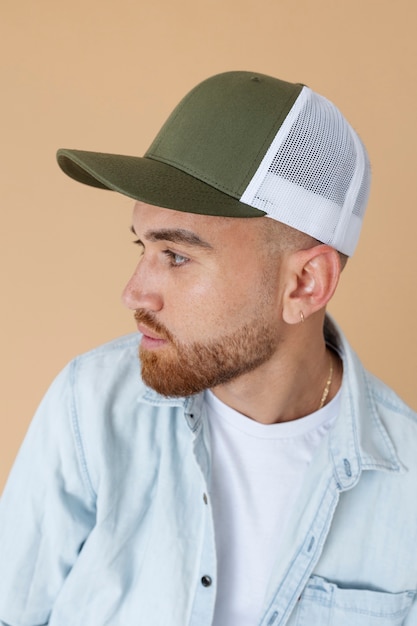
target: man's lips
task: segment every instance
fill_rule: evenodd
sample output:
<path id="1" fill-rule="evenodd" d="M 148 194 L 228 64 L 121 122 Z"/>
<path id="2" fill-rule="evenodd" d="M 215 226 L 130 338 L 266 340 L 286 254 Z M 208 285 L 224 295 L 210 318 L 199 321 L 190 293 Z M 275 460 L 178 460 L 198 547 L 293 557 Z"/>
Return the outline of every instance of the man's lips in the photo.
<path id="1" fill-rule="evenodd" d="M 155 332 L 150 329 L 145 325 L 138 322 L 137 327 L 139 332 L 144 336 L 154 339 L 162 339 L 162 337 Z"/>
<path id="2" fill-rule="evenodd" d="M 159 335 L 154 331 L 153 331 L 143 324 L 139 323 L 137 325 L 138 331 L 142 334 L 141 347 L 145 349 L 149 349 L 156 348 L 163 345 L 167 343 L 167 339 Z"/>

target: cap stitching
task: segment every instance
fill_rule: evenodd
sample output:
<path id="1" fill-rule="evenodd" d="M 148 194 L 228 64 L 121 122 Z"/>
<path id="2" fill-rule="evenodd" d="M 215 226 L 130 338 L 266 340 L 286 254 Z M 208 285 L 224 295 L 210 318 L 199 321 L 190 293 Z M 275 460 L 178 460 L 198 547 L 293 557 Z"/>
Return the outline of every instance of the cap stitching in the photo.
<path id="1" fill-rule="evenodd" d="M 157 156 L 152 153 L 148 152 L 146 157 L 150 158 L 149 157 L 160 162 L 175 166 L 180 170 L 188 174 L 192 175 L 199 180 L 204 182 L 217 189 L 226 192 L 234 198 L 238 200 L 240 196 L 231 189 L 226 186 L 213 181 L 211 178 L 205 176 L 196 170 L 185 166 L 174 160 L 165 158 L 163 159 Z"/>
<path id="2" fill-rule="evenodd" d="M 170 126 L 176 119 L 184 107 L 187 102 L 194 97 L 197 91 L 202 87 L 202 82 L 200 84 L 194 87 L 189 93 L 184 96 L 180 102 L 171 113 L 166 120 L 164 124 L 153 141 L 151 145 L 154 149 L 158 148 L 162 140 L 161 132 L 165 126 L 169 121 Z M 149 152 L 146 154 L 150 154 Z"/>
<path id="3" fill-rule="evenodd" d="M 251 177 L 251 173 L 253 166 L 259 159 L 259 155 L 266 152 L 265 145 L 269 146 L 271 142 L 271 136 L 275 136 L 276 132 L 276 126 L 280 127 L 297 100 L 304 86 L 300 83 L 300 89 L 290 109 L 286 111 L 285 115 L 282 113 L 272 126 L 260 148 L 251 162 L 242 180 L 239 185 L 239 191 L 236 192 L 227 186 L 221 184 L 208 177 L 203 175 L 195 169 L 187 167 L 177 161 L 156 156 L 154 151 L 157 150 L 162 140 L 161 131 L 158 133 L 159 138 L 152 143 L 153 152 L 147 151 L 146 156 L 154 159 L 177 167 L 182 171 L 188 173 L 212 186 L 217 189 L 224 191 L 232 195 L 235 199 L 239 199 L 242 194 L 241 187 L 247 185 Z M 180 113 L 186 103 L 193 98 L 201 85 L 200 84 L 190 91 L 177 106 L 175 110 L 167 119 L 165 123 L 173 123 Z M 285 102 L 285 107 L 293 97 L 291 93 Z"/>
<path id="4" fill-rule="evenodd" d="M 172 159 L 158 157 L 154 152 L 147 151 L 147 156 L 159 161 L 178 167 L 181 171 L 186 172 L 220 190 L 227 192 L 237 199 L 241 198 L 242 192 L 236 192 L 227 186 L 214 182 L 213 179 L 203 175 L 197 170 L 186 166 Z M 249 167 L 240 184 L 239 189 L 243 184 L 246 187 L 251 176 L 250 174 L 254 164 L 259 160 L 259 155 L 266 152 L 265 145 L 268 148 L 271 143 L 271 136 L 275 136 L 277 125 L 280 129 L 283 120 L 285 120 L 301 93 L 303 86 L 301 88 L 290 109 L 286 111 L 285 116 L 282 112 L 277 120 L 272 125 L 261 147 L 251 162 Z M 285 102 L 285 107 L 293 96 L 291 94 Z M 158 144 L 154 144 L 154 149 L 158 148 Z"/>
<path id="5" fill-rule="evenodd" d="M 303 87 L 301 84 L 301 88 L 297 96 L 293 102 L 291 107 L 285 114 L 281 113 L 280 117 L 275 122 L 271 128 L 261 147 L 252 161 L 246 173 L 244 178 L 245 182 L 245 188 L 252 177 L 251 172 L 254 164 L 259 161 L 259 155 L 262 154 L 262 159 L 271 144 L 271 135 L 273 139 L 282 125 L 282 122 L 285 120 L 301 94 Z M 286 99 L 285 106 L 292 99 L 292 95 Z M 278 131 L 277 128 L 277 123 L 279 122 Z"/>

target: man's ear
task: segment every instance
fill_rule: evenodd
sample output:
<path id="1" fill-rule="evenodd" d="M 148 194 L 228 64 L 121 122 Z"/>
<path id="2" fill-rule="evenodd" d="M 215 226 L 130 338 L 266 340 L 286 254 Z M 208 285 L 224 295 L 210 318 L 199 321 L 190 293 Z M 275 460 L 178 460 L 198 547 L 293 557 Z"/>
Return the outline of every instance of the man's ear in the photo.
<path id="1" fill-rule="evenodd" d="M 291 325 L 304 320 L 314 313 L 324 308 L 332 297 L 337 286 L 341 270 L 340 257 L 336 250 L 327 245 L 321 244 L 305 250 L 297 251 L 287 256 L 285 289 L 283 300 L 283 320 Z"/>

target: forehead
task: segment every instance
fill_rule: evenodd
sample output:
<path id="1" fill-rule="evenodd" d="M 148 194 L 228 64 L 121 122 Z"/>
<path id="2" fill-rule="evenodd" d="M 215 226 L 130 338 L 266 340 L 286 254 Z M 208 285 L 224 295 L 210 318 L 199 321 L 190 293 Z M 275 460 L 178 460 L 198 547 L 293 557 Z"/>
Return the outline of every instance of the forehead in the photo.
<path id="1" fill-rule="evenodd" d="M 260 241 L 263 233 L 262 223 L 267 218 L 236 218 L 202 215 L 173 210 L 155 206 L 136 201 L 133 212 L 133 227 L 138 236 L 142 235 L 149 230 L 168 229 L 183 229 L 194 233 L 212 245 L 219 243 L 232 245 Z"/>

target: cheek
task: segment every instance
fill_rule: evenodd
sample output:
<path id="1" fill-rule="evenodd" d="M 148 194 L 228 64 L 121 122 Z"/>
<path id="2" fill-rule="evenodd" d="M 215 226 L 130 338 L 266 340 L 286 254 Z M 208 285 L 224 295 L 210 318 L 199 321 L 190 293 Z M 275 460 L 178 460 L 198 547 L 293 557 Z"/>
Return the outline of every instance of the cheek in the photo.
<path id="1" fill-rule="evenodd" d="M 185 289 L 171 290 L 169 297 L 165 297 L 165 306 L 159 318 L 181 342 L 190 343 L 226 334 L 236 327 L 237 321 L 241 316 L 242 303 L 240 294 L 235 293 L 233 285 L 223 281 L 210 281 L 206 279 L 200 279 Z"/>
<path id="2" fill-rule="evenodd" d="M 184 308 L 184 320 L 187 324 L 193 337 L 198 339 L 198 334 L 217 336 L 226 335 L 252 320 L 258 317 L 260 306 L 263 310 L 265 306 L 266 295 L 259 284 L 259 280 L 249 281 L 238 275 L 227 275 L 220 280 L 196 286 L 190 293 L 190 298 Z"/>
<path id="3" fill-rule="evenodd" d="M 180 341 L 185 342 L 201 341 L 205 338 L 216 337 L 229 334 L 244 324 L 263 317 L 267 319 L 275 315 L 277 277 L 266 273 L 264 269 L 242 257 L 233 264 L 224 265 L 213 271 L 194 271 L 182 276 L 180 271 L 175 279 L 169 286 L 169 293 L 165 293 L 164 308 L 159 318 Z"/>

